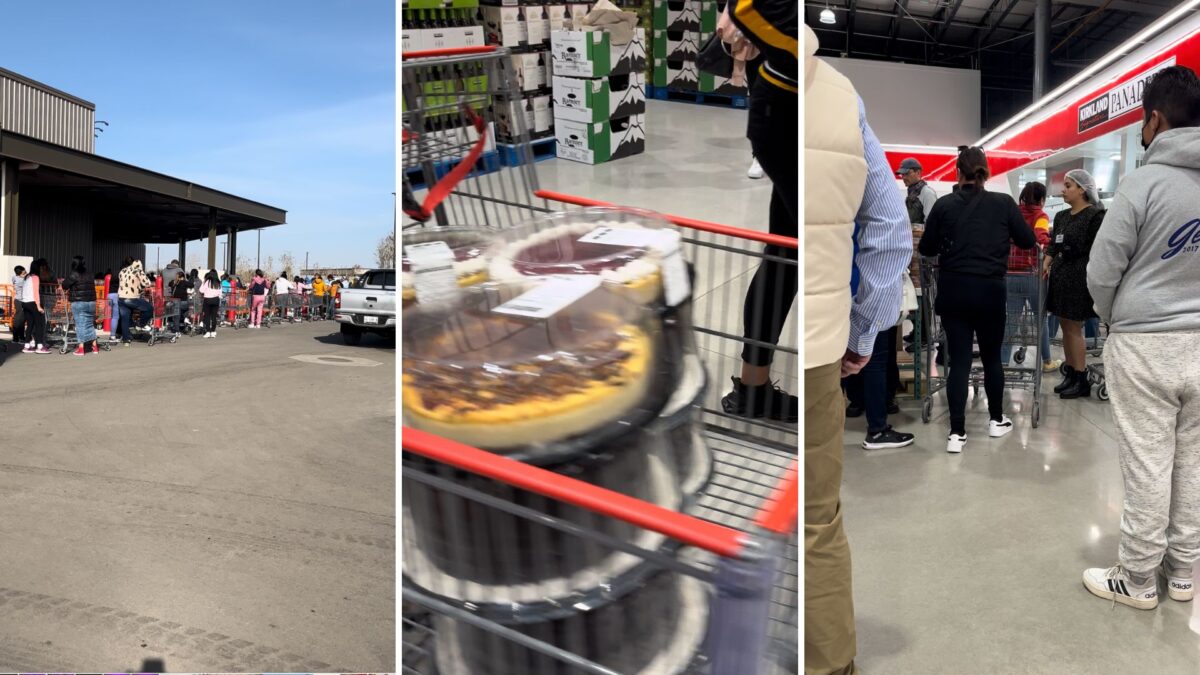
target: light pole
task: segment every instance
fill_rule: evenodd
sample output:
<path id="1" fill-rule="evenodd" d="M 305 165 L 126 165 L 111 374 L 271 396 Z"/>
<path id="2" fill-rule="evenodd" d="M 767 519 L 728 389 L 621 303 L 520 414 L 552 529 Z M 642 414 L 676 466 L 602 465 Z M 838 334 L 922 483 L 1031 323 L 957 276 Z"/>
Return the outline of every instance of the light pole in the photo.
<path id="1" fill-rule="evenodd" d="M 227 272 L 227 262 L 225 258 L 226 254 L 226 241 L 220 242 L 221 248 L 221 256 L 219 264 L 221 265 L 224 272 Z"/>
<path id="2" fill-rule="evenodd" d="M 309 252 L 306 252 L 305 259 L 305 271 L 307 274 L 309 262 Z"/>

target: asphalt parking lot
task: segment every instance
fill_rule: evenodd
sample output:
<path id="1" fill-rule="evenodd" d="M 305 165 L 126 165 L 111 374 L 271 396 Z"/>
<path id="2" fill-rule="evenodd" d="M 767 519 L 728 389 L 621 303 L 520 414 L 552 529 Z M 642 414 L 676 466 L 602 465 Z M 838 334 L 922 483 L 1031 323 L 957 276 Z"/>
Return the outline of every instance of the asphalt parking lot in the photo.
<path id="1" fill-rule="evenodd" d="M 221 330 L 216 340 L 186 337 L 176 344 L 134 345 L 86 357 L 22 354 L 10 342 L 0 373 L 0 672 L 136 672 L 146 659 L 160 659 L 171 672 L 395 672 L 395 347 L 368 335 L 355 349 L 343 345 L 332 321 L 255 330 Z"/>

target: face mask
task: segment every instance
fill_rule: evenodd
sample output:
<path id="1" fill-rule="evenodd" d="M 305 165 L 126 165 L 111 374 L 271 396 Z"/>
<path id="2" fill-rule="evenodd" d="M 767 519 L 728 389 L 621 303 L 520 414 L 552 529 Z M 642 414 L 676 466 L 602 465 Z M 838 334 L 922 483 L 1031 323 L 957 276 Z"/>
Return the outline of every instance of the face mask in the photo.
<path id="1" fill-rule="evenodd" d="M 1141 145 L 1144 151 L 1148 151 L 1149 148 L 1153 141 L 1155 136 L 1153 135 L 1148 143 L 1145 139 L 1146 134 L 1145 133 L 1147 128 L 1149 124 L 1149 119 L 1143 125 L 1141 131 Z"/>

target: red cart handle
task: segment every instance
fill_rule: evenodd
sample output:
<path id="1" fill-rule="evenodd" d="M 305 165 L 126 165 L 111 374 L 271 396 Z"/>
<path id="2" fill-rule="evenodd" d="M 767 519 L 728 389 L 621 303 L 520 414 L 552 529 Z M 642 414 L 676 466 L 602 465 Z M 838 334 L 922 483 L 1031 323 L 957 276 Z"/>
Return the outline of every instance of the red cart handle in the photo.
<path id="1" fill-rule="evenodd" d="M 486 121 L 472 110 L 468 105 L 464 104 L 462 108 L 464 116 L 473 126 L 479 134 L 479 138 L 463 160 L 458 163 L 451 171 L 430 188 L 423 203 L 418 207 L 407 207 L 403 210 L 407 215 L 420 222 L 425 222 L 431 217 L 435 208 L 442 203 L 452 190 L 459 183 L 472 171 L 488 140 Z M 414 136 L 415 132 L 408 132 Z"/>
<path id="2" fill-rule="evenodd" d="M 710 222 L 683 217 L 663 214 L 670 222 L 680 227 L 759 242 L 784 248 L 798 249 L 798 239 Z M 547 200 L 582 206 L 615 206 L 611 203 L 547 190 L 536 190 L 535 196 Z"/>
<path id="3" fill-rule="evenodd" d="M 435 435 L 406 427 L 402 431 L 402 444 L 405 450 L 486 477 L 644 528 L 725 557 L 737 557 L 742 550 L 746 535 L 737 530 L 689 516 L 603 488 L 495 454 L 445 439 Z"/>

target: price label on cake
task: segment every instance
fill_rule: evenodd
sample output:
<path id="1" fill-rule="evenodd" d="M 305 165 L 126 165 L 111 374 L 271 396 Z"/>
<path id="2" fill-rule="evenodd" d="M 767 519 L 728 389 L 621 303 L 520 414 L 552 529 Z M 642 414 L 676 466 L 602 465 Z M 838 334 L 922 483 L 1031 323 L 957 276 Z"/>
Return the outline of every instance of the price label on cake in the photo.
<path id="1" fill-rule="evenodd" d="M 405 252 L 413 273 L 413 287 L 418 301 L 427 304 L 435 304 L 452 301 L 458 294 L 457 276 L 454 266 L 455 257 L 453 252 L 445 242 L 438 241 L 405 246 Z"/>
<path id="2" fill-rule="evenodd" d="M 493 309 L 494 312 L 537 319 L 549 318 L 601 286 L 601 281 L 599 277 L 587 275 L 578 276 L 560 276 L 548 278 L 531 290 Z"/>
<path id="3" fill-rule="evenodd" d="M 619 246 L 648 248 L 655 247 L 660 240 L 660 234 L 665 231 L 645 228 L 625 228 L 597 227 L 578 239 L 578 243 L 601 244 Z"/>

